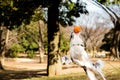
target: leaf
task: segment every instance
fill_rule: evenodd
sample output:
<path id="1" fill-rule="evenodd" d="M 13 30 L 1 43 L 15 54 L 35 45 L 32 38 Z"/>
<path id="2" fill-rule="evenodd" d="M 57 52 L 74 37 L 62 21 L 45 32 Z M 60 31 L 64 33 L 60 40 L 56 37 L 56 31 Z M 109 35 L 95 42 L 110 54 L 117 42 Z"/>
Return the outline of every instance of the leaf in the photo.
<path id="1" fill-rule="evenodd" d="M 74 8 L 75 4 L 74 3 L 70 3 L 69 6 L 69 10 L 72 10 Z"/>

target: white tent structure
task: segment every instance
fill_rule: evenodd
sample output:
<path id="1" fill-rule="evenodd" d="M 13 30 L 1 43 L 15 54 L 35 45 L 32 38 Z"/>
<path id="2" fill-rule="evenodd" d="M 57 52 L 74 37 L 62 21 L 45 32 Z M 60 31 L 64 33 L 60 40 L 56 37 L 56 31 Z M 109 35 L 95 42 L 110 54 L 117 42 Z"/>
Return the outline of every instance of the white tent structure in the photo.
<path id="1" fill-rule="evenodd" d="M 76 22 L 73 24 L 77 25 L 76 24 L 78 25 L 92 27 L 98 27 L 96 26 L 100 24 L 103 25 L 103 27 L 108 27 L 112 28 L 116 26 L 114 25 L 117 21 L 118 17 L 120 17 L 120 6 L 119 5 L 115 5 L 107 7 L 106 7 L 103 5 L 94 0 L 79 0 L 81 4 L 82 3 L 85 3 L 86 5 L 87 11 L 90 13 L 86 14 L 80 14 L 82 15 L 78 18 L 76 18 Z M 71 0 L 76 3 L 77 0 Z"/>

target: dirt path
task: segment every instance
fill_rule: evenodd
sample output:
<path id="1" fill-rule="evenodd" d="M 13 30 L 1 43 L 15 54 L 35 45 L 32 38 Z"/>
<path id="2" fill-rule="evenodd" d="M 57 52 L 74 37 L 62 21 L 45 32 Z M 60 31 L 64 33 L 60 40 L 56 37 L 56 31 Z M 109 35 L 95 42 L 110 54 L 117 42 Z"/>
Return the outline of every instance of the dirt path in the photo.
<path id="1" fill-rule="evenodd" d="M 37 77 L 46 76 L 46 72 L 47 66 L 46 62 L 44 63 L 39 63 L 39 60 L 35 59 L 37 60 L 23 58 L 21 59 L 22 58 L 11 59 L 7 58 L 6 60 L 5 58 L 5 62 L 4 66 L 7 71 L 7 73 L 4 71 L 0 71 L 0 80 L 6 80 L 6 79 L 8 80 L 8 78 L 11 79 L 11 78 L 14 79 L 18 79 L 16 80 L 21 79 L 19 80 L 26 78 L 30 78 L 34 76 L 35 77 Z M 116 70 L 120 70 L 120 65 L 119 61 L 108 61 L 107 59 L 103 60 L 105 61 L 105 65 L 103 69 L 104 73 L 106 69 L 109 70 L 106 74 L 108 73 L 108 74 Z M 76 73 L 80 72 L 84 72 L 83 69 L 74 64 L 69 64 L 71 65 L 63 65 L 62 75 L 63 74 Z M 96 59 L 93 59 L 93 61 L 96 61 Z"/>
<path id="2" fill-rule="evenodd" d="M 5 65 L 4 63 L 5 67 L 5 69 L 8 70 L 22 71 L 23 70 L 24 71 L 25 70 L 29 71 L 27 70 L 34 70 L 32 71 L 36 70 L 40 70 L 45 69 L 43 70 L 47 69 L 47 64 L 46 63 L 48 62 L 43 63 L 39 63 L 39 60 L 35 59 L 37 60 L 33 59 L 21 58 L 11 59 L 7 58 L 5 61 Z M 78 66 L 74 64 L 69 64 L 71 65 L 63 65 L 63 74 L 71 73 L 83 71 L 82 68 L 81 68 Z M 104 65 L 103 69 L 110 69 L 114 68 L 114 70 L 118 70 L 117 69 L 120 65 L 119 61 L 109 61 L 108 59 L 104 59 L 105 67 Z M 97 59 L 93 59 L 93 61 L 99 60 Z"/>
<path id="3" fill-rule="evenodd" d="M 45 61 L 45 63 L 39 63 L 39 60 L 23 59 L 25 58 L 20 59 L 22 58 L 18 58 L 14 59 L 6 59 L 5 61 L 5 65 L 4 63 L 5 67 L 6 70 L 23 71 L 30 71 L 28 70 L 36 71 L 39 70 L 37 71 L 42 70 L 46 70 L 47 69 L 47 65 Z M 81 70 L 83 69 L 74 64 L 69 64 L 71 65 L 63 65 L 63 69 L 62 74 L 75 73 L 83 71 Z"/>

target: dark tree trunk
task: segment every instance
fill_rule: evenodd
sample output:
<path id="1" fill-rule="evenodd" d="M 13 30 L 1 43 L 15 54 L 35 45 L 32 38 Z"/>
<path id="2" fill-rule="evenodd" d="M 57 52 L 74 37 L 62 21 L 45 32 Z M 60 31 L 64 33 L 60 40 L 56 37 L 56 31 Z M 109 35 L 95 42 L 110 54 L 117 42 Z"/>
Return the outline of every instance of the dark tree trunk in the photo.
<path id="1" fill-rule="evenodd" d="M 119 18 L 116 24 L 115 28 L 116 32 L 115 30 L 116 38 L 116 50 L 117 58 L 120 58 L 119 48 L 120 36 L 120 18 Z"/>
<path id="2" fill-rule="evenodd" d="M 3 57 L 2 54 L 3 49 L 2 42 L 2 32 L 3 32 L 0 28 L 0 70 L 4 70 L 4 68 L 2 64 Z"/>
<path id="3" fill-rule="evenodd" d="M 118 22 L 117 20 L 114 31 L 113 35 L 114 33 L 113 38 L 110 50 L 111 50 L 111 54 L 112 54 L 114 58 L 119 58 L 120 54 L 119 53 L 119 48 L 120 34 L 120 23 L 118 18 Z"/>
<path id="4" fill-rule="evenodd" d="M 57 0 L 50 0 L 51 2 L 49 3 L 51 3 L 49 7 L 48 8 L 48 63 L 47 70 L 48 76 L 52 76 L 61 74 L 62 67 L 59 53 L 59 38 L 60 40 L 59 34 L 60 36 L 59 27 L 59 21 L 58 23 L 59 12 L 58 5 L 59 7 L 60 0 L 55 1 Z"/>

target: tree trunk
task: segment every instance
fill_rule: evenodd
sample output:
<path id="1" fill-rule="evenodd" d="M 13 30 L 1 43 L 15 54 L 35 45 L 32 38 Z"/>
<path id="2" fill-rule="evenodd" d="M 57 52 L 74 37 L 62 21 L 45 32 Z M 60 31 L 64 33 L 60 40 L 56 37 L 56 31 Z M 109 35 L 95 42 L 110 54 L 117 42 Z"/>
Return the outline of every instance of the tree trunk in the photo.
<path id="1" fill-rule="evenodd" d="M 116 31 L 116 47 L 115 45 L 117 57 L 119 59 L 120 58 L 119 49 L 119 43 L 120 39 L 119 41 L 120 31 Z"/>
<path id="2" fill-rule="evenodd" d="M 116 53 L 117 51 L 116 55 L 117 53 L 117 58 L 120 58 L 119 48 L 120 36 L 120 17 L 116 23 L 116 27 L 115 25 L 116 34 L 115 32 L 116 36 Z"/>
<path id="3" fill-rule="evenodd" d="M 4 65 L 4 62 L 5 52 L 8 41 L 9 35 L 9 31 L 6 27 L 2 26 L 0 28 L 0 69 L 3 70 L 4 70 L 4 66 L 3 68 Z"/>
<path id="4" fill-rule="evenodd" d="M 9 31 L 8 29 L 2 26 L 0 28 L 0 69 L 4 70 L 4 66 L 3 68 L 4 63 L 4 59 L 6 47 L 8 41 Z"/>
<path id="5" fill-rule="evenodd" d="M 3 43 L 2 36 L 3 31 L 1 26 L 0 28 L 0 70 L 4 70 L 4 68 L 2 64 L 3 58 L 2 52 L 3 50 L 2 41 Z"/>
<path id="6" fill-rule="evenodd" d="M 47 70 L 48 76 L 52 76 L 61 74 L 62 66 L 59 53 L 59 42 L 60 38 L 59 25 L 58 20 L 59 12 L 58 8 L 60 1 L 61 0 L 55 1 L 57 0 L 51 0 L 51 4 L 48 9 L 48 63 Z"/>
<path id="7" fill-rule="evenodd" d="M 39 44 L 39 54 L 40 58 L 39 56 L 40 60 L 39 62 L 42 63 L 44 62 L 44 52 L 41 47 L 41 44 Z"/>
<path id="8" fill-rule="evenodd" d="M 59 49 L 59 32 L 58 32 L 54 35 L 54 39 L 53 40 L 49 42 L 48 56 L 48 76 L 52 76 L 61 74 L 62 66 L 60 58 Z"/>
<path id="9" fill-rule="evenodd" d="M 109 14 L 113 23 L 115 27 L 113 39 L 110 47 L 111 55 L 113 55 L 114 58 L 119 58 L 118 46 L 119 40 L 118 42 L 119 37 L 118 37 L 120 34 L 120 19 L 116 13 L 110 9 L 104 6 L 97 2 L 94 2 L 98 5 L 105 11 Z"/>
<path id="10" fill-rule="evenodd" d="M 40 63 L 43 63 L 44 61 L 44 56 L 43 43 L 42 34 L 41 29 L 41 25 L 40 21 L 38 21 L 39 27 L 39 43 L 38 41 L 39 49 L 40 59 Z"/>
<path id="11" fill-rule="evenodd" d="M 119 53 L 119 48 L 120 34 L 120 29 L 119 25 L 120 27 L 120 22 L 118 20 L 115 25 L 114 33 L 112 34 L 114 34 L 113 37 L 112 43 L 110 48 L 111 54 L 114 58 L 115 60 L 115 58 L 119 58 L 120 54 Z"/>
<path id="12" fill-rule="evenodd" d="M 117 18 L 117 21 L 115 25 L 114 23 L 115 27 L 114 31 L 113 35 L 114 33 L 112 43 L 110 48 L 111 54 L 111 56 L 112 54 L 114 58 L 119 58 L 120 54 L 119 53 L 119 47 L 120 33 L 120 18 Z"/>

